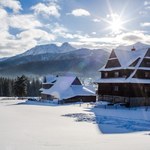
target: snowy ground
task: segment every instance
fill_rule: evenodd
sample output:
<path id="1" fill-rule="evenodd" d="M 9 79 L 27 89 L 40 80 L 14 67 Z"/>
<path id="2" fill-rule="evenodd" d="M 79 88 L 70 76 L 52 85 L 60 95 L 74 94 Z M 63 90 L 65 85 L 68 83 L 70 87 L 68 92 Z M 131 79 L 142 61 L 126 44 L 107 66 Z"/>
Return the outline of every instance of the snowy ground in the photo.
<path id="1" fill-rule="evenodd" d="M 24 101 L 12 100 L 0 100 L 0 149 L 3 150 L 100 150 L 128 150 L 150 150 L 150 109 L 145 112 L 145 108 L 137 109 L 127 109 L 110 107 L 106 109 L 103 107 L 94 108 L 84 103 L 80 108 L 80 104 L 72 105 L 57 106 L 56 104 L 48 104 L 32 102 L 28 103 Z"/>

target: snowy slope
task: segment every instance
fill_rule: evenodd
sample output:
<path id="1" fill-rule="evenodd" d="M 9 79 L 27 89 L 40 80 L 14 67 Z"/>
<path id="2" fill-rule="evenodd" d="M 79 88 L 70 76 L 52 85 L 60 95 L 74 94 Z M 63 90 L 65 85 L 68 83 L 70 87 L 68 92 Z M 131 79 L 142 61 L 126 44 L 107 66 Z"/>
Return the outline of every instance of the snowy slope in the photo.
<path id="1" fill-rule="evenodd" d="M 101 108 L 97 108 L 93 111 L 86 103 L 80 107 L 80 104 L 72 105 L 61 105 L 63 106 L 52 105 L 36 104 L 32 103 L 30 104 L 24 103 L 20 103 L 24 101 L 7 100 L 5 101 L 0 101 L 0 116 L 1 120 L 0 127 L 0 149 L 3 150 L 100 150 L 150 150 L 150 143 L 149 145 L 150 138 L 150 131 L 142 132 L 133 132 L 129 133 L 122 124 L 125 120 L 127 122 L 126 127 L 130 129 L 131 123 L 143 121 L 142 124 L 146 126 L 145 121 L 149 121 L 150 111 L 138 110 L 134 110 L 124 109 L 126 110 L 108 108 L 108 109 Z M 97 123 L 87 121 L 88 116 L 94 116 L 94 114 L 101 115 L 102 119 L 99 127 Z M 76 118 L 70 117 L 66 117 L 70 115 L 79 116 L 81 121 L 76 121 Z M 124 134 L 114 134 L 114 132 L 119 130 L 120 131 L 124 131 Z M 101 132 L 101 128 L 105 133 Z M 117 123 L 117 119 L 120 121 Z M 131 119 L 130 123 L 128 121 Z M 135 124 L 138 126 L 140 124 Z M 106 135 L 106 131 L 108 131 Z"/>

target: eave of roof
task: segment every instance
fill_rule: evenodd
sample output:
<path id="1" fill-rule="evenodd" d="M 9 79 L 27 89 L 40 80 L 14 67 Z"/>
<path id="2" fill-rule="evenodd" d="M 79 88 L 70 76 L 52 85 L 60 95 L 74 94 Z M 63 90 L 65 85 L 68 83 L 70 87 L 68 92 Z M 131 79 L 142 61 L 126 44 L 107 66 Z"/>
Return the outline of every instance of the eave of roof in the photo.
<path id="1" fill-rule="evenodd" d="M 101 79 L 94 82 L 97 83 L 111 83 L 109 84 L 114 83 L 132 83 L 141 84 L 139 83 L 144 84 L 150 84 L 150 79 L 145 79 L 133 78 L 129 79 L 123 78 L 109 78 L 107 79 Z"/>

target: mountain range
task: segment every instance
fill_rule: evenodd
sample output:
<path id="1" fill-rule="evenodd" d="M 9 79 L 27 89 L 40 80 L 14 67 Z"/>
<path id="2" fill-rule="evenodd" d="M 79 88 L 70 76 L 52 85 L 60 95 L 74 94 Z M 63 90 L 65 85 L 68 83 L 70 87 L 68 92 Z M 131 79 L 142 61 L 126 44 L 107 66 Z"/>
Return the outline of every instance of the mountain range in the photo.
<path id="1" fill-rule="evenodd" d="M 71 74 L 83 77 L 91 77 L 95 76 L 95 77 L 99 76 L 99 72 L 98 71 L 106 62 L 108 58 L 110 53 L 108 51 L 101 49 L 91 49 L 83 48 L 77 49 L 73 47 L 73 46 L 66 42 L 59 46 L 58 46 L 54 44 L 40 45 L 30 49 L 23 53 L 12 57 L 0 59 L 0 75 L 2 76 L 13 77 L 24 74 L 26 75 L 35 76 L 41 76 L 49 74 L 55 74 L 53 75 L 60 74 Z M 124 46 L 120 46 L 115 49 L 126 50 L 130 50 L 134 46 L 137 50 L 139 49 L 146 48 L 150 47 L 150 46 L 139 42 L 132 45 Z"/>
<path id="2" fill-rule="evenodd" d="M 0 75 L 2 76 L 6 76 L 11 77 L 24 74 L 26 75 L 39 76 L 50 74 L 72 74 L 80 76 L 93 76 L 93 74 L 98 74 L 98 69 L 104 65 L 109 55 L 110 54 L 106 51 L 101 49 L 89 49 L 85 48 L 77 49 L 68 43 L 64 42 L 61 46 L 54 45 L 56 44 L 40 45 L 35 47 L 21 54 L 12 57 L 6 58 L 1 59 L 0 64 Z"/>

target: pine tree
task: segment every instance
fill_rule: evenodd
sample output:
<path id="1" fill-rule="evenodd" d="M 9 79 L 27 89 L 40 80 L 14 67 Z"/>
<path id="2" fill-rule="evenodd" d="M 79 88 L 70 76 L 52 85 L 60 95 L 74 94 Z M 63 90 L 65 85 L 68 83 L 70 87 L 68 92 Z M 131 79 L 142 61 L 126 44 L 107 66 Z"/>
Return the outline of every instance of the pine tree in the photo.
<path id="1" fill-rule="evenodd" d="M 18 97 L 26 96 L 27 92 L 27 80 L 28 80 L 23 74 L 21 77 L 17 77 L 17 78 L 14 84 L 14 90 L 15 96 L 20 96 Z"/>
<path id="2" fill-rule="evenodd" d="M 26 77 L 24 76 L 20 76 L 22 77 L 18 77 L 15 79 L 10 79 L 2 77 L 0 77 L 0 96 L 6 96 L 10 97 L 15 96 L 39 96 L 39 90 L 41 87 L 41 83 L 39 79 L 37 78 L 31 78 L 30 80 Z"/>

